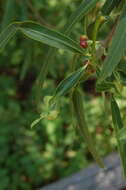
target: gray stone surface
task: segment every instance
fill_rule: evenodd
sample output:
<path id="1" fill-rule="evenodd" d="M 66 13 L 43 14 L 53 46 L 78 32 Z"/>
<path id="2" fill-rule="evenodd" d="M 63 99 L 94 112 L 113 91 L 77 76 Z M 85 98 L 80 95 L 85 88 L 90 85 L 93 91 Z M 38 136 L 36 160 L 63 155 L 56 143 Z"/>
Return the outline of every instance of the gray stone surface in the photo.
<path id="1" fill-rule="evenodd" d="M 106 167 L 106 169 L 104 170 L 99 168 L 96 164 L 92 164 L 90 167 L 75 174 L 69 177 L 63 179 L 57 182 L 40 189 L 38 190 L 118 190 L 126 186 L 126 181 L 123 176 L 121 170 L 119 156 L 115 153 L 113 153 L 104 160 Z"/>

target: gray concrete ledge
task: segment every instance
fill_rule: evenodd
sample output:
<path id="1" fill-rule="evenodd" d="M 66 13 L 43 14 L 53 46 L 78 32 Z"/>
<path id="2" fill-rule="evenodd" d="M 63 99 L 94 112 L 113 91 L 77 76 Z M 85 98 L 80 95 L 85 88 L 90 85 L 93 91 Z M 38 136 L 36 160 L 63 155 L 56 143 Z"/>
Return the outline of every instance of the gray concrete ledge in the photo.
<path id="1" fill-rule="evenodd" d="M 104 160 L 107 169 L 105 170 L 100 169 L 96 164 L 93 164 L 86 169 L 79 172 L 69 177 L 63 179 L 57 182 L 40 189 L 38 190 L 119 190 L 124 187 L 126 187 L 126 181 L 123 176 L 122 173 L 122 169 L 121 171 L 119 156 L 115 153 L 113 153 Z"/>

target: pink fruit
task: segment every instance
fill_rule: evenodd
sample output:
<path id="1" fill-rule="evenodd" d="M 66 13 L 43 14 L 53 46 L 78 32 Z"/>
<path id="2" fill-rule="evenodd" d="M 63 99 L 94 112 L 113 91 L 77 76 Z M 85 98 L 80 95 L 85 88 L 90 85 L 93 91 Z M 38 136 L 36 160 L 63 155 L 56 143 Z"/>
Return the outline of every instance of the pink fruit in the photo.
<path id="1" fill-rule="evenodd" d="M 81 47 L 86 49 L 88 46 L 88 45 L 87 41 L 80 41 L 80 45 Z"/>

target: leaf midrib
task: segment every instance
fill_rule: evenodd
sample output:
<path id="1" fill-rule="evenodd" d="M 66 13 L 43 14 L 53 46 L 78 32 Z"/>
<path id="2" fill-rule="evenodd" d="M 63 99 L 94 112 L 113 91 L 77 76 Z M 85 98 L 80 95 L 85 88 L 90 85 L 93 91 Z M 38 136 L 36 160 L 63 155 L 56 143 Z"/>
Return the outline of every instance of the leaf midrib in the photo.
<path id="1" fill-rule="evenodd" d="M 67 46 L 72 48 L 72 49 L 76 50 L 81 53 L 83 52 L 78 48 L 80 47 L 76 48 L 78 47 L 73 47 L 71 44 L 66 41 L 64 43 L 64 41 L 59 39 L 59 38 L 53 36 L 52 38 L 51 35 L 46 34 L 42 32 L 37 31 L 32 29 L 28 29 L 23 27 L 19 28 L 22 30 L 24 29 L 25 31 L 25 28 L 27 33 L 28 31 L 31 32 L 33 31 L 35 34 L 39 34 L 41 36 L 48 38 L 50 40 L 56 40 L 58 42 L 62 42 L 62 44 L 67 45 Z M 63 34 L 57 33 L 60 35 L 62 36 L 61 37 L 64 37 L 66 38 L 74 44 L 72 45 L 78 46 L 78 44 L 71 39 L 66 37 L 66 36 L 63 35 L 63 36 L 62 35 Z"/>

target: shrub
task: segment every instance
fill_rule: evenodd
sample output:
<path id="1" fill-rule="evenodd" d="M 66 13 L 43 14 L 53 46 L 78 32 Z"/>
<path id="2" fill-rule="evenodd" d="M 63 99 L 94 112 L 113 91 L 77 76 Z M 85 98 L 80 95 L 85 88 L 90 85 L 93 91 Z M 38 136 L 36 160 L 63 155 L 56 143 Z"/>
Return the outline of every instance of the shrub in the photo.
<path id="1" fill-rule="evenodd" d="M 1 114 L 0 144 L 3 156 L 0 161 L 1 169 L 0 177 L 2 180 L 1 189 L 31 189 L 47 182 L 55 180 L 62 176 L 66 176 L 80 168 L 87 165 L 92 158 L 89 153 L 89 151 L 100 167 L 104 166 L 101 156 L 111 152 L 111 148 L 115 148 L 116 143 L 120 154 L 125 176 L 126 175 L 125 144 L 125 131 L 116 99 L 121 99 L 120 107 L 124 110 L 125 105 L 122 99 L 124 97 L 126 80 L 125 79 L 125 51 L 126 47 L 125 43 L 126 25 L 125 27 L 126 15 L 126 5 L 125 1 L 111 1 L 83 0 L 76 10 L 75 8 L 79 1 L 72 4 L 71 0 L 68 10 L 66 2 L 62 1 L 57 3 L 54 1 L 44 1 L 43 5 L 40 1 L 9 1 L 3 2 L 4 8 L 4 14 L 1 26 L 3 29 L 0 36 L 1 60 L 1 66 L 0 70 L 2 74 L 0 78 L 1 90 L 0 100 L 1 104 L 0 110 Z M 44 21 L 49 18 L 54 25 L 58 22 L 57 30 L 50 24 Z M 72 126 L 76 128 L 79 138 L 74 141 L 75 135 Z M 66 19 L 73 8 L 75 10 L 70 17 L 70 19 Z M 41 19 L 41 11 L 48 15 Z M 29 19 L 36 20 L 41 24 L 31 21 L 25 21 Z M 33 128 L 36 124 L 40 126 L 35 129 Z M 59 6 L 65 7 L 64 12 Z M 51 46 L 48 51 L 48 46 L 42 45 L 45 44 Z M 77 142 L 84 139 L 84 143 Z M 29 127 L 30 122 L 32 127 L 32 131 Z M 46 10 L 47 6 L 49 10 L 47 14 Z M 114 133 L 116 137 L 116 142 L 113 135 Z M 52 18 L 52 11 L 55 16 Z M 15 36 L 12 41 L 9 40 Z M 84 153 L 86 156 L 82 159 Z M 103 149 L 99 150 L 102 145 Z M 66 20 L 67 24 L 64 27 Z M 38 113 L 41 116 L 37 117 Z M 53 49 L 58 48 L 59 50 Z"/>

